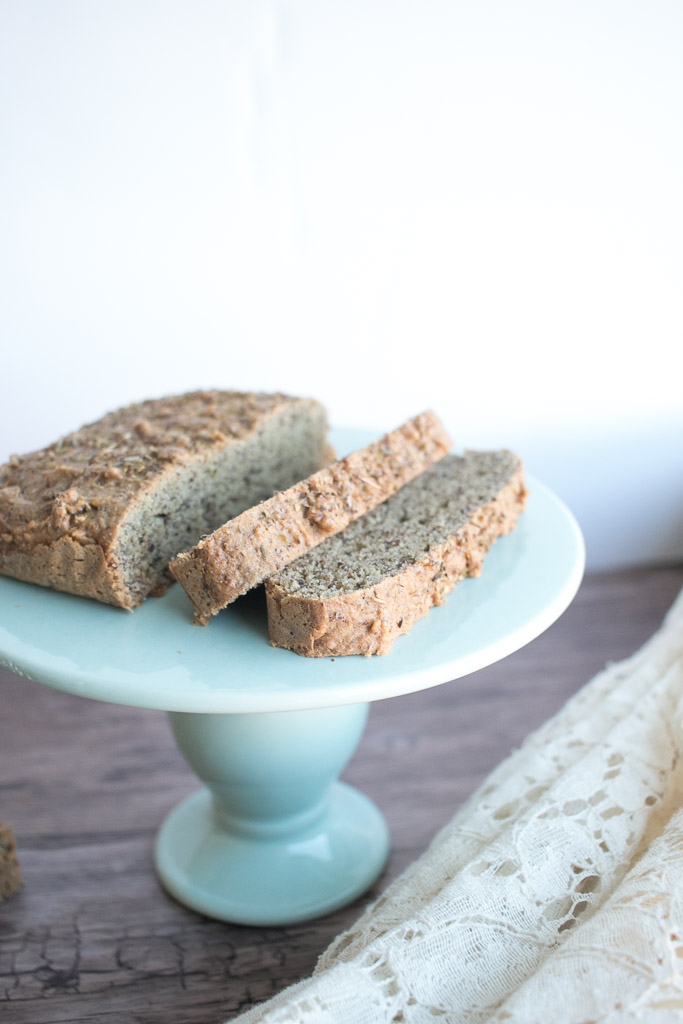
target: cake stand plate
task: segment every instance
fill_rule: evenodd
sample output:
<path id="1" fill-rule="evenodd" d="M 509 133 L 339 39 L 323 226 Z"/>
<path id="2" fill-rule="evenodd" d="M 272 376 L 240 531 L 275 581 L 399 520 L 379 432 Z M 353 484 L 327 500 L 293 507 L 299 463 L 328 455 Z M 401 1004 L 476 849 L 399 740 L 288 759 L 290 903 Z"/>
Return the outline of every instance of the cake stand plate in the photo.
<path id="1" fill-rule="evenodd" d="M 249 924 L 287 924 L 315 917 L 347 904 L 368 888 L 382 870 L 388 850 L 388 831 L 380 811 L 360 792 L 336 780 L 360 740 L 370 701 L 392 697 L 460 678 L 505 657 L 542 633 L 568 606 L 580 584 L 585 563 L 582 533 L 565 505 L 540 482 L 528 478 L 529 500 L 514 532 L 496 542 L 486 556 L 481 577 L 463 581 L 385 655 L 309 659 L 268 645 L 265 600 L 260 590 L 245 596 L 202 628 L 192 625 L 192 608 L 178 585 L 130 613 L 92 601 L 0 577 L 0 663 L 19 675 L 83 697 L 167 711 L 176 742 L 205 786 L 171 811 L 158 832 L 155 855 L 158 873 L 165 887 L 183 903 L 211 917 Z M 367 443 L 367 433 L 340 430 L 333 439 L 339 452 Z"/>

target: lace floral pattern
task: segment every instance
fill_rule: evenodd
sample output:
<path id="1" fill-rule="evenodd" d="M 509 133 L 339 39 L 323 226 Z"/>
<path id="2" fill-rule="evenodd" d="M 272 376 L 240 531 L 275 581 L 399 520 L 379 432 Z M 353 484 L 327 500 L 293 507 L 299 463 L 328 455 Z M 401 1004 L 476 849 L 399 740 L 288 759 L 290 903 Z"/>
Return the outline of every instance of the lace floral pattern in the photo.
<path id="1" fill-rule="evenodd" d="M 683 598 L 681 594 L 658 633 L 630 659 L 605 669 L 493 772 L 419 858 L 322 956 L 313 976 L 239 1018 L 242 1024 L 405 1022 L 411 1024 L 439 1019 L 463 1024 L 616 1021 L 683 1021 L 683 812 L 678 812 L 683 776 Z"/>

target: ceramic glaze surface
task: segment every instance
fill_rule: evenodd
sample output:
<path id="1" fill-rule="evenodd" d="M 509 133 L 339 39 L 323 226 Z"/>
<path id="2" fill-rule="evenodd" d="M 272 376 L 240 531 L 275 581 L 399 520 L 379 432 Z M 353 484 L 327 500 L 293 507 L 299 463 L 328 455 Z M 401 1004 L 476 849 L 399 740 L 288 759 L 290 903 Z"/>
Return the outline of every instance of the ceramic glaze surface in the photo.
<path id="1" fill-rule="evenodd" d="M 539 482 L 528 478 L 529 500 L 514 532 L 498 540 L 487 553 L 481 576 L 460 582 L 443 605 L 432 609 L 407 635 L 399 637 L 388 655 L 368 657 L 306 658 L 268 645 L 265 599 L 261 589 L 244 596 L 201 628 L 192 624 L 192 606 L 178 584 L 131 612 L 0 577 L 0 662 L 22 676 L 89 698 L 171 711 L 241 713 L 328 707 L 386 698 L 458 678 L 505 657 L 540 634 L 567 608 L 579 585 L 584 568 L 584 545 L 577 523 L 561 501 Z M 339 430 L 333 438 L 338 452 L 348 451 L 372 439 L 367 433 Z"/>
<path id="2" fill-rule="evenodd" d="M 183 904 L 214 918 L 250 925 L 274 926 L 297 923 L 330 913 L 359 897 L 375 880 L 385 864 L 389 836 L 380 810 L 359 791 L 339 782 L 332 785 L 324 814 L 306 830 L 263 842 L 241 834 L 213 828 L 211 796 L 205 788 L 188 797 L 169 814 L 158 833 L 155 852 L 156 869 L 165 888 Z"/>
<path id="3" fill-rule="evenodd" d="M 158 834 L 155 852 L 156 867 L 163 885 L 182 902 L 209 916 L 249 924 L 280 924 L 306 920 L 331 911 L 356 898 L 372 884 L 384 865 L 389 847 L 388 829 L 379 809 L 359 791 L 336 780 L 360 739 L 368 713 L 367 703 L 334 708 L 241 715 L 170 713 L 171 725 L 180 749 L 205 786 L 170 811 Z"/>

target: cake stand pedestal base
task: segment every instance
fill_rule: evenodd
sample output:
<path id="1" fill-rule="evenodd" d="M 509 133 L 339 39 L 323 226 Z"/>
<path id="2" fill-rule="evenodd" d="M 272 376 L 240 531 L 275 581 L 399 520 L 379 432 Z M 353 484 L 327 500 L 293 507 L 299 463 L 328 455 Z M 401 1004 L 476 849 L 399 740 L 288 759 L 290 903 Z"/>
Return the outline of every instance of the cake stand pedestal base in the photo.
<path id="1" fill-rule="evenodd" d="M 365 795 L 336 779 L 358 745 L 370 706 L 366 703 L 314 710 L 239 714 L 168 713 L 181 752 L 205 785 L 170 811 L 158 834 L 155 855 L 158 874 L 166 889 L 181 902 L 212 917 L 249 925 L 284 925 L 315 918 L 348 904 L 370 887 L 384 867 L 390 839 L 383 815 Z"/>

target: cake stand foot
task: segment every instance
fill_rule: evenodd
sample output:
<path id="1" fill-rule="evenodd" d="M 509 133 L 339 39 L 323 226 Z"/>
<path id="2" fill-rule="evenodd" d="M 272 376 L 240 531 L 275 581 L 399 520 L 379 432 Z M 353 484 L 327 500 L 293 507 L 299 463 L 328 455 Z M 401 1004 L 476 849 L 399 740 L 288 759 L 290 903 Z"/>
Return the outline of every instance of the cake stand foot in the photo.
<path id="1" fill-rule="evenodd" d="M 375 881 L 386 861 L 389 842 L 387 826 L 378 808 L 360 792 L 336 779 L 360 740 L 367 716 L 367 703 L 327 709 L 251 714 L 213 714 L 169 713 L 172 729 L 183 754 L 206 785 L 170 811 L 158 834 L 155 853 L 158 875 L 169 892 L 185 905 L 214 918 L 251 925 L 284 925 L 314 918 L 338 909 L 361 895 Z"/>

